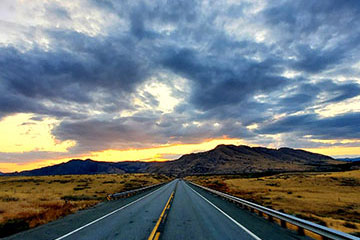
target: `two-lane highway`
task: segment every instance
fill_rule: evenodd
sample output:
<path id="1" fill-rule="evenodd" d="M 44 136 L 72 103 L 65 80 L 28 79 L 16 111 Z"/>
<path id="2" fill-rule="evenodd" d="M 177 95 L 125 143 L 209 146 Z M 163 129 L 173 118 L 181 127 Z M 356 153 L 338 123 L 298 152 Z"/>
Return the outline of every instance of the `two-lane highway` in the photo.
<path id="1" fill-rule="evenodd" d="M 169 215 L 163 235 L 163 239 L 202 239 L 206 240 L 219 239 L 223 240 L 227 239 L 256 240 L 262 239 L 266 240 L 293 239 L 307 239 L 309 238 L 299 236 L 294 232 L 281 228 L 277 224 L 268 222 L 266 219 L 260 217 L 255 214 L 242 209 L 235 205 L 211 194 L 197 187 L 191 186 L 183 181 L 179 181 L 171 211 Z"/>
<path id="2" fill-rule="evenodd" d="M 124 201 L 124 199 L 108 202 L 88 211 L 83 214 L 81 210 L 78 214 L 74 214 L 46 225 L 9 237 L 8 239 L 35 240 L 47 240 L 54 239 L 58 240 L 62 239 L 71 240 L 111 239 L 147 239 L 153 229 L 155 224 L 169 197 L 175 188 L 177 179 L 151 192 L 137 198 L 133 198 L 131 202 Z M 118 207 L 114 209 L 114 207 L 108 208 L 108 204 L 118 203 Z M 95 219 L 93 216 L 94 214 L 98 216 Z"/>
<path id="3" fill-rule="evenodd" d="M 159 217 L 164 215 L 165 207 L 170 199 L 174 201 L 168 207 L 166 220 L 161 228 L 161 233 L 156 234 L 162 239 L 225 239 L 241 239 L 245 240 L 274 239 L 307 239 L 266 220 L 236 206 L 197 187 L 191 186 L 182 180 L 175 180 L 163 186 L 130 198 L 107 202 L 88 210 L 82 211 L 42 226 L 13 236 L 7 239 L 34 239 L 38 240 L 47 239 L 51 240 L 90 239 L 148 239 L 154 228 L 160 222 Z M 172 194 L 176 188 L 175 195 Z"/>
<path id="4" fill-rule="evenodd" d="M 187 184 L 183 181 L 180 181 L 178 185 L 174 201 L 163 236 L 163 239 L 206 239 L 210 240 L 213 239 L 228 239 L 259 240 L 259 238 L 253 233 L 245 228 L 194 190 Z"/>

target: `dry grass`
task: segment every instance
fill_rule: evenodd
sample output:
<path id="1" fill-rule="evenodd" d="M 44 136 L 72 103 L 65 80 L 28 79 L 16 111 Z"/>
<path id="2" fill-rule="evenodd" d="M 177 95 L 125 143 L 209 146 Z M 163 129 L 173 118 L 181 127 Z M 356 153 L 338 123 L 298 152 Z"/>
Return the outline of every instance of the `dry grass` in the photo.
<path id="1" fill-rule="evenodd" d="M 106 199 L 107 194 L 124 191 L 162 182 L 169 181 L 169 177 L 149 174 L 123 174 L 121 175 L 111 174 L 105 175 L 76 175 L 54 176 L 26 177 L 0 177 L 0 237 L 22 230 L 52 221 L 66 215 L 94 205 L 101 201 Z"/>
<path id="2" fill-rule="evenodd" d="M 255 178 L 242 178 L 234 176 L 196 176 L 188 177 L 187 179 L 218 190 L 227 192 L 231 194 L 260 204 L 278 210 L 291 214 L 296 215 L 302 218 L 348 233 L 360 232 L 360 170 L 352 171 L 332 173 L 294 173 L 280 174 L 272 176 Z"/>

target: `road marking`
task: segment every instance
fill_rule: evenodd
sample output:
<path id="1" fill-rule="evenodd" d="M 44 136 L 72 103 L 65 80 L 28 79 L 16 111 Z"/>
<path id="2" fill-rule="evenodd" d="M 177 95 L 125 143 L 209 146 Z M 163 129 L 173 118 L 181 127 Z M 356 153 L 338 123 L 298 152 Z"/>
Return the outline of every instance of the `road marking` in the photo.
<path id="1" fill-rule="evenodd" d="M 227 214 L 211 202 L 196 191 L 191 187 L 186 184 L 189 188 L 206 201 L 216 209 L 223 214 L 238 226 L 241 228 L 255 239 L 258 240 L 263 240 L 257 236 L 249 230 L 239 223 L 234 219 Z"/>
<path id="2" fill-rule="evenodd" d="M 166 221 L 166 219 L 169 209 L 170 209 L 173 198 L 174 198 L 175 190 L 171 193 L 171 194 L 162 212 L 161 213 L 159 218 L 156 224 L 149 237 L 148 236 L 148 240 L 158 240 L 160 237 L 160 233 L 159 228 L 161 221 L 164 225 L 164 221 Z M 176 187 L 175 188 L 176 190 Z"/>
<path id="3" fill-rule="evenodd" d="M 87 227 L 109 216 L 131 205 L 151 195 L 156 192 L 157 192 L 164 187 L 170 184 L 171 183 L 169 183 L 164 186 L 138 199 L 123 206 L 101 217 L 87 224 L 72 231 L 60 237 L 55 239 L 56 240 L 60 240 L 65 238 Z"/>

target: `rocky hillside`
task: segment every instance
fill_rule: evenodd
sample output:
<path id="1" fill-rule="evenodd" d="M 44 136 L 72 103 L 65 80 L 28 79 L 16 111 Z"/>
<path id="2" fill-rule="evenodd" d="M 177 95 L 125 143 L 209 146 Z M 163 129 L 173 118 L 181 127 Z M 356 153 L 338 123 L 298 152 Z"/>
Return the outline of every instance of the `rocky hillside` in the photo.
<path id="1" fill-rule="evenodd" d="M 272 172 L 299 171 L 330 170 L 336 168 L 337 165 L 342 163 L 328 156 L 313 153 L 302 150 L 296 150 L 288 148 L 271 149 L 260 147 L 237 146 L 231 145 L 218 145 L 215 149 L 205 152 L 185 155 L 178 159 L 173 161 L 159 164 L 152 164 L 147 171 L 175 175 L 211 174 L 236 174 L 249 173 Z"/>

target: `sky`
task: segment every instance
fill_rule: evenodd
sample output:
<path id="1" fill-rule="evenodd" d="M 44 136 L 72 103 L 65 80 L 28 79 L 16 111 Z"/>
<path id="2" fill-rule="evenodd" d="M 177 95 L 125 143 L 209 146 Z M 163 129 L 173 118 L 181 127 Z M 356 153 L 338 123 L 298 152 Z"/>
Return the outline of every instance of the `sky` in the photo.
<path id="1" fill-rule="evenodd" d="M 275 148 L 284 147 L 300 148 L 336 157 L 360 157 L 360 1 L 356 0 L 246 0 L 242 1 L 226 0 L 179 1 L 171 0 L 144 1 L 86 0 L 63 1 L 59 0 L 0 0 L 0 171 L 7 172 L 24 170 L 63 162 L 73 158 L 90 158 L 102 161 L 142 160 L 146 161 L 175 159 L 185 153 L 208 150 L 219 144 L 242 144 Z"/>

